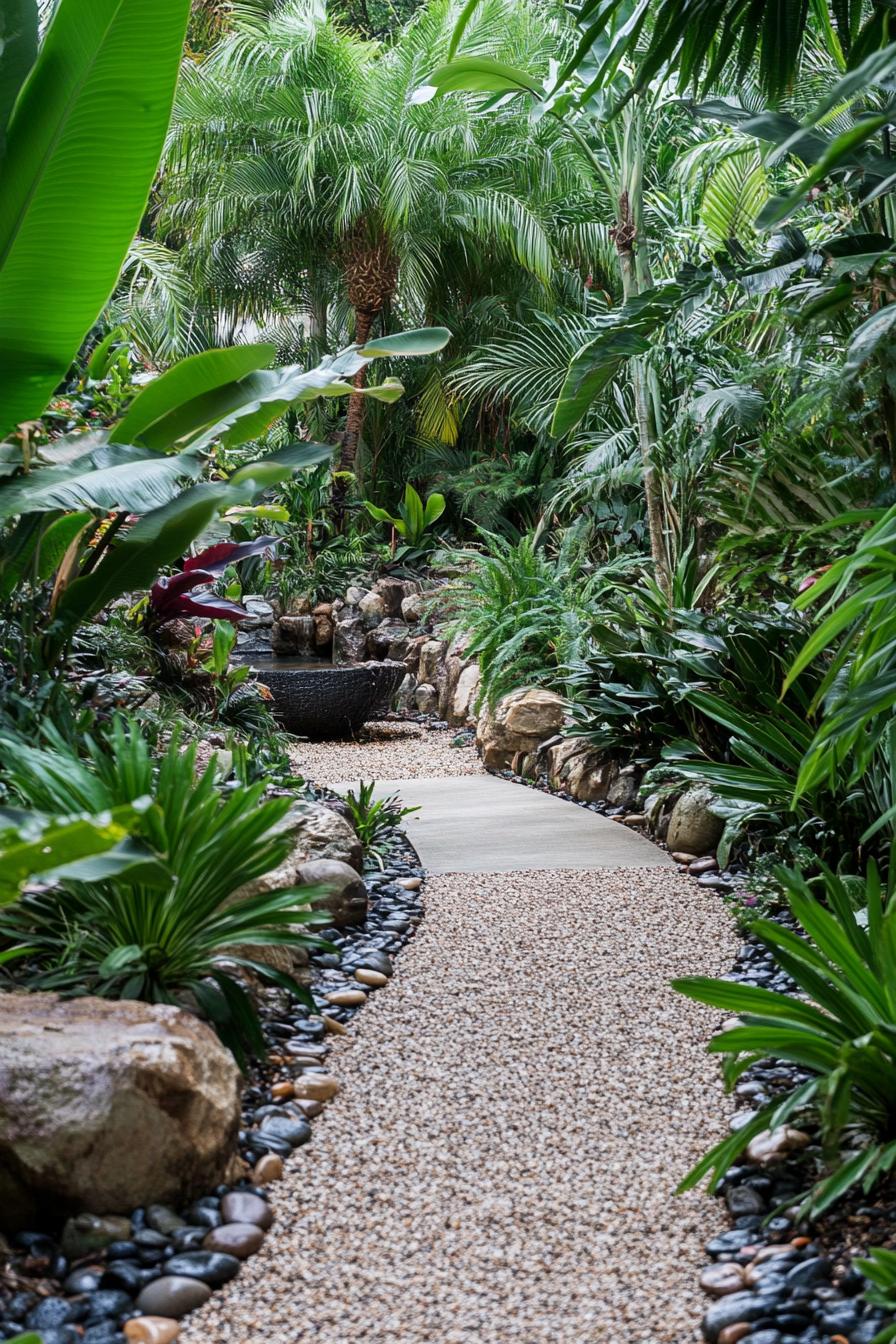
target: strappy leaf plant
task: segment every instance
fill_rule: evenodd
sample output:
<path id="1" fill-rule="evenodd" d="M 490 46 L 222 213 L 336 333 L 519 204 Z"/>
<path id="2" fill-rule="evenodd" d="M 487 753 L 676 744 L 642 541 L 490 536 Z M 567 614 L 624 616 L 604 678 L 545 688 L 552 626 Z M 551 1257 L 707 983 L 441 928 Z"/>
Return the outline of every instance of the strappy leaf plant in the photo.
<path id="1" fill-rule="evenodd" d="M 795 981 L 798 994 L 787 994 L 725 980 L 691 977 L 673 981 L 673 987 L 688 997 L 739 1017 L 742 1023 L 715 1035 L 708 1049 L 724 1057 L 725 1082 L 730 1089 L 754 1063 L 767 1058 L 785 1061 L 803 1072 L 805 1079 L 761 1108 L 748 1123 L 711 1149 L 682 1182 L 680 1189 L 689 1189 L 708 1176 L 714 1188 L 757 1134 L 796 1121 L 818 1129 L 825 1167 L 806 1195 L 805 1208 L 815 1217 L 857 1183 L 867 1192 L 896 1165 L 896 902 L 870 864 L 857 908 L 853 883 L 824 867 L 819 890 L 815 890 L 799 871 L 781 868 L 775 870 L 801 933 L 769 920 L 755 921 L 750 930 L 771 952 L 777 965 Z"/>
<path id="2" fill-rule="evenodd" d="M 240 890 L 277 867 L 292 849 L 283 822 L 291 804 L 288 796 L 264 801 L 265 782 L 222 792 L 215 758 L 196 778 L 196 745 L 185 748 L 176 734 L 158 764 L 135 724 L 118 720 L 106 742 L 89 740 L 84 758 L 57 736 L 49 746 L 30 746 L 20 740 L 3 742 L 8 784 L 22 802 L 50 811 L 76 805 L 117 814 L 129 797 L 151 798 L 132 829 L 152 870 L 103 869 L 104 856 L 56 874 L 56 880 L 32 888 L 0 918 L 0 934 L 29 948 L 26 980 L 30 987 L 190 1006 L 208 1019 L 240 1061 L 265 1049 L 254 1005 L 240 977 L 245 971 L 309 1001 L 307 991 L 291 977 L 265 963 L 263 948 L 303 949 L 320 943 L 308 929 L 327 920 L 309 907 L 319 888 L 291 888 L 240 895 Z"/>

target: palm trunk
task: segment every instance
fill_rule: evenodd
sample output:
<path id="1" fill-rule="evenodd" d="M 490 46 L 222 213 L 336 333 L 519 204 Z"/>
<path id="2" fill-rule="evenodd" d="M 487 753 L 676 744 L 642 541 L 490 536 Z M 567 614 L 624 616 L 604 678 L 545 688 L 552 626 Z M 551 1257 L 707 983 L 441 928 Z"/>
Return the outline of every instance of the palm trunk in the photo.
<path id="1" fill-rule="evenodd" d="M 366 402 L 361 389 L 366 385 L 366 365 L 356 373 L 352 381 L 355 390 L 349 396 L 345 430 L 343 434 L 338 466 L 339 474 L 333 483 L 332 500 L 333 518 L 337 532 L 344 529 L 348 480 L 342 473 L 353 473 L 365 418 Z M 377 313 L 369 310 L 355 309 L 355 344 L 362 345 L 368 341 Z"/>
<path id="2" fill-rule="evenodd" d="M 654 461 L 656 431 L 648 393 L 648 373 L 642 361 L 635 359 L 630 363 L 639 444 L 643 473 L 646 512 L 651 555 L 657 584 L 668 596 L 671 592 L 671 580 L 666 542 L 665 520 L 661 487 Z M 627 191 L 623 189 L 618 200 L 618 221 L 612 232 L 619 262 L 625 301 L 638 294 L 651 283 L 645 259 L 639 266 L 636 257 L 639 211 L 638 202 L 633 204 Z"/>

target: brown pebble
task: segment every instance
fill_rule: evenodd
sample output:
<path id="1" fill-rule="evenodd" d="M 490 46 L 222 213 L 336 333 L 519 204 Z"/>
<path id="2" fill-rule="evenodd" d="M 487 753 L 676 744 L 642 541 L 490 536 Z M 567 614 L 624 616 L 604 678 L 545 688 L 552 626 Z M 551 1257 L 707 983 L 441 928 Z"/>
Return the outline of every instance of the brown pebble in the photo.
<path id="1" fill-rule="evenodd" d="M 330 993 L 325 996 L 328 1002 L 335 1006 L 346 1007 L 359 1006 L 366 1003 L 367 997 L 366 993 L 362 989 L 356 990 L 343 990 Z"/>
<path id="2" fill-rule="evenodd" d="M 671 856 L 674 861 L 678 863 L 687 865 L 697 861 L 698 856 L 693 854 L 678 851 L 676 852 L 672 852 Z"/>
<path id="3" fill-rule="evenodd" d="M 225 1224 L 209 1231 L 202 1244 L 204 1250 L 232 1255 L 241 1260 L 249 1257 L 259 1250 L 264 1241 L 264 1231 L 261 1226 L 251 1223 L 234 1222 Z"/>
<path id="4" fill-rule="evenodd" d="M 623 819 L 625 825 L 633 828 L 645 826 L 648 820 L 647 815 L 642 813 L 634 813 L 626 815 Z"/>
<path id="5" fill-rule="evenodd" d="M 220 1211 L 225 1223 L 248 1223 L 256 1225 L 260 1229 L 267 1230 L 273 1222 L 273 1211 L 266 1201 L 260 1196 L 247 1191 L 229 1191 L 221 1200 Z"/>
<path id="6" fill-rule="evenodd" d="M 172 1318 L 148 1315 L 130 1319 L 124 1323 L 123 1332 L 126 1338 L 136 1344 L 167 1344 L 176 1339 L 180 1332 L 180 1322 Z"/>
<path id="7" fill-rule="evenodd" d="M 410 877 L 397 880 L 396 885 L 410 891 L 418 890 L 422 884 L 422 879 L 419 877 Z"/>
<path id="8" fill-rule="evenodd" d="M 272 1085 L 271 1090 L 272 1097 L 276 1099 L 290 1098 L 293 1094 L 294 1086 L 292 1081 L 282 1081 Z"/>
<path id="9" fill-rule="evenodd" d="M 718 1344 L 736 1344 L 750 1334 L 752 1329 L 752 1325 L 746 1322 L 738 1322 L 724 1328 L 720 1333 L 718 1337 Z"/>
<path id="10" fill-rule="evenodd" d="M 380 972 L 363 968 L 354 971 L 354 976 L 355 980 L 362 984 L 375 988 L 384 987 L 388 982 L 388 977 Z"/>
<path id="11" fill-rule="evenodd" d="M 807 1236 L 797 1236 L 790 1240 L 790 1246 L 797 1249 L 801 1249 L 810 1244 L 811 1239 Z"/>
<path id="12" fill-rule="evenodd" d="M 309 1119 L 314 1118 L 322 1113 L 323 1109 L 323 1103 L 317 1100 L 306 1098 L 297 1098 L 294 1104 L 290 1109 L 300 1111 L 304 1117 Z"/>
<path id="13" fill-rule="evenodd" d="M 343 1035 L 347 1034 L 347 1028 L 339 1021 L 325 1014 L 321 1016 L 326 1031 L 332 1034 L 339 1035 Z"/>
<path id="14" fill-rule="evenodd" d="M 333 1098 L 340 1091 L 340 1085 L 337 1079 L 330 1075 L 322 1074 L 307 1074 L 295 1080 L 294 1091 L 297 1098 L 324 1102 Z"/>
<path id="15" fill-rule="evenodd" d="M 267 1153 L 258 1160 L 253 1169 L 252 1175 L 254 1183 L 262 1185 L 268 1184 L 278 1180 L 282 1177 L 284 1168 L 282 1159 L 279 1155 L 272 1153 Z"/>
<path id="16" fill-rule="evenodd" d="M 719 1263 L 707 1266 L 700 1275 L 700 1286 L 708 1293 L 716 1297 L 720 1297 L 740 1291 L 744 1285 L 744 1273 L 740 1266 L 733 1263 Z"/>

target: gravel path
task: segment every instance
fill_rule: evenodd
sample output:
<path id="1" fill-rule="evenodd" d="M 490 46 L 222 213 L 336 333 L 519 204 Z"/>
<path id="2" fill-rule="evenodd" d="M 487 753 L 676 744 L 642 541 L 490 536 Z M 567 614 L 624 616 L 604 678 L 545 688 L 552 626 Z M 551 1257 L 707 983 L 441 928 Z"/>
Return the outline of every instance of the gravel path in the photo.
<path id="1" fill-rule="evenodd" d="M 725 1126 L 718 1072 L 702 1049 L 716 1016 L 673 995 L 668 978 L 687 972 L 718 973 L 730 964 L 737 940 L 721 902 L 675 870 L 630 868 L 438 876 L 426 883 L 426 920 L 399 960 L 395 978 L 354 1021 L 350 1036 L 337 1039 L 330 1062 L 344 1089 L 315 1125 L 313 1142 L 296 1154 L 274 1195 L 277 1220 L 264 1249 L 183 1328 L 185 1344 L 350 1344 L 685 1344 L 699 1338 L 701 1243 L 718 1230 L 718 1210 L 701 1194 L 672 1200 L 673 1185 Z M 345 747 L 330 748 L 329 778 L 346 778 Z M 387 760 L 392 777 L 407 773 L 406 739 L 401 739 L 402 760 Z"/>
<path id="2" fill-rule="evenodd" d="M 448 777 L 484 773 L 479 758 L 473 746 L 451 747 L 455 733 L 449 730 L 429 730 L 415 723 L 386 721 L 368 726 L 363 740 L 336 744 L 328 743 L 300 742 L 294 749 L 292 756 L 296 768 L 307 778 L 320 785 L 329 786 L 341 781 Z"/>

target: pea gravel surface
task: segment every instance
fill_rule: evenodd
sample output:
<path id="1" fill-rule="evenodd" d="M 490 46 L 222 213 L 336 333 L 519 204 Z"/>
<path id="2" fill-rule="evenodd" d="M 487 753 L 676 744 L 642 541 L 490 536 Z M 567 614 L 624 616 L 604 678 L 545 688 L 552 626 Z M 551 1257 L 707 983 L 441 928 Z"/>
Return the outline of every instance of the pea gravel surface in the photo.
<path id="1" fill-rule="evenodd" d="M 368 725 L 359 741 L 339 743 L 299 742 L 292 751 L 293 763 L 303 776 L 322 786 L 330 786 L 341 781 L 451 777 L 483 773 L 481 762 L 472 744 L 456 747 L 451 745 L 457 733 L 451 730 L 432 730 L 416 723 L 385 721 Z"/>
<path id="2" fill-rule="evenodd" d="M 265 1245 L 232 1282 L 183 1325 L 185 1344 L 350 1344 L 511 1344 L 691 1344 L 704 1303 L 697 1285 L 703 1242 L 719 1230 L 718 1206 L 702 1193 L 675 1198 L 672 1190 L 696 1158 L 724 1132 L 726 1110 L 717 1069 L 703 1048 L 719 1016 L 672 993 L 667 981 L 684 973 L 718 974 L 730 965 L 738 941 L 722 903 L 675 869 L 640 868 L 439 875 L 425 884 L 426 918 L 399 958 L 394 979 L 354 1018 L 349 1035 L 337 1038 L 329 1062 L 343 1089 L 314 1125 L 314 1141 L 295 1154 L 271 1196 L 277 1219 Z M 343 747 L 331 747 L 330 778 L 347 778 Z M 394 777 L 408 768 L 405 760 L 387 762 Z"/>

